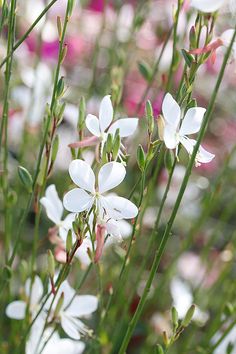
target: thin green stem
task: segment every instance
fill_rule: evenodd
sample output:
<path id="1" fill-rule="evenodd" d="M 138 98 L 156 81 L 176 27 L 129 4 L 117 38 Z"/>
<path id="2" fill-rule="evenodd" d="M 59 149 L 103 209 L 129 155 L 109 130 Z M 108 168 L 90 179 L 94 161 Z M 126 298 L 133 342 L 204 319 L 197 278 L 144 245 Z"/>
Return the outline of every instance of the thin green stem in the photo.
<path id="1" fill-rule="evenodd" d="M 233 37 L 225 55 L 223 63 L 212 95 L 209 104 L 208 108 L 206 112 L 205 117 L 200 130 L 196 144 L 195 144 L 193 152 L 187 167 L 185 175 L 181 186 L 171 215 L 164 232 L 160 245 L 156 251 L 154 259 L 148 279 L 146 285 L 139 303 L 133 317 L 130 322 L 128 328 L 121 345 L 119 352 L 119 354 L 124 354 L 128 345 L 134 329 L 141 315 L 149 293 L 152 283 L 157 271 L 163 254 L 170 235 L 171 230 L 186 188 L 192 169 L 194 165 L 198 150 L 201 142 L 203 138 L 211 116 L 214 106 L 215 102 L 224 74 L 225 70 L 232 48 L 235 39 L 236 33 L 236 29 L 235 29 Z"/>

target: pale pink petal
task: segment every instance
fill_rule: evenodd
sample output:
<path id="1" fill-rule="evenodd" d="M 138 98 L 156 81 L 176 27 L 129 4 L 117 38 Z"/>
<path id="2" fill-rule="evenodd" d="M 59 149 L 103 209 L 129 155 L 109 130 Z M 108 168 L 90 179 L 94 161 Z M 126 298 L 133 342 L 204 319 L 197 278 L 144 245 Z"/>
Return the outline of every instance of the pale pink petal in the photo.
<path id="1" fill-rule="evenodd" d="M 63 202 L 64 206 L 68 211 L 78 213 L 76 212 L 81 212 L 85 210 L 89 210 L 93 204 L 94 198 L 88 194 L 88 193 L 81 189 L 77 188 L 76 188 L 66 193 L 66 194 L 63 199 Z"/>
<path id="2" fill-rule="evenodd" d="M 99 225 L 98 223 L 96 231 L 96 249 L 95 256 L 94 260 L 96 264 L 100 259 L 102 255 L 103 247 L 104 247 L 105 235 L 106 229 L 104 225 Z"/>
<path id="3" fill-rule="evenodd" d="M 102 166 L 99 172 L 98 177 L 98 183 L 99 193 L 103 193 L 114 188 L 120 184 L 123 180 L 125 178 L 126 172 L 125 168 L 121 163 L 115 162 L 109 162 Z"/>
<path id="4" fill-rule="evenodd" d="M 72 180 L 76 185 L 83 189 L 92 193 L 94 193 L 95 189 L 95 176 L 89 164 L 88 165 L 85 161 L 78 159 L 76 159 L 71 162 L 69 166 L 69 173 Z"/>
<path id="5" fill-rule="evenodd" d="M 100 106 L 99 114 L 99 118 L 100 128 L 101 132 L 103 132 L 108 128 L 112 121 L 113 117 L 113 110 L 112 103 L 109 94 L 102 99 Z"/>
<path id="6" fill-rule="evenodd" d="M 120 138 L 121 137 L 127 137 L 133 134 L 137 128 L 138 124 L 138 118 L 123 118 L 116 121 L 112 124 L 108 130 L 108 133 L 115 134 L 118 129 L 119 129 Z"/>

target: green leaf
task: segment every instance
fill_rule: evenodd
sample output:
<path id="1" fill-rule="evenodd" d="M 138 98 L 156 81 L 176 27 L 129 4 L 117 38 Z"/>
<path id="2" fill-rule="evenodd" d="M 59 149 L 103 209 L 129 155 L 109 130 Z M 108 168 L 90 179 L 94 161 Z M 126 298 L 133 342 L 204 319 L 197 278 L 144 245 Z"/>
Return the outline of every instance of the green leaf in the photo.
<path id="1" fill-rule="evenodd" d="M 191 54 L 190 54 L 184 49 L 182 49 L 181 52 L 186 64 L 187 64 L 188 67 L 191 67 L 193 60 L 194 60 Z"/>
<path id="2" fill-rule="evenodd" d="M 139 70 L 141 74 L 144 78 L 146 80 L 149 82 L 151 78 L 152 72 L 152 71 L 150 67 L 147 63 L 143 62 L 139 62 L 138 65 Z"/>

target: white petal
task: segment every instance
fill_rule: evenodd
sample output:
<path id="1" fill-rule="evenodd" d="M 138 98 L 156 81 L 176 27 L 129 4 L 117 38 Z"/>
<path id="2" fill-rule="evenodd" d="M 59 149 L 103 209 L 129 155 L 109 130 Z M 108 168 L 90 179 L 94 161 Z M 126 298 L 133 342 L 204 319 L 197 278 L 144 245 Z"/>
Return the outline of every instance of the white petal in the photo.
<path id="1" fill-rule="evenodd" d="M 215 156 L 215 155 L 211 153 L 206 150 L 200 145 L 199 150 L 197 154 L 197 162 L 202 163 L 208 163 L 212 161 Z"/>
<path id="2" fill-rule="evenodd" d="M 81 188 L 86 190 L 92 193 L 94 193 L 95 189 L 95 176 L 89 164 L 88 165 L 85 161 L 78 159 L 72 161 L 69 166 L 69 173 L 71 178 L 75 184 Z"/>
<path id="3" fill-rule="evenodd" d="M 132 203 L 132 202 L 125 198 L 117 196 L 107 196 L 102 198 L 102 203 L 105 207 L 106 211 L 111 218 L 116 220 L 123 219 L 131 219 L 137 216 L 138 212 L 138 209 L 135 204 Z"/>
<path id="4" fill-rule="evenodd" d="M 98 304 L 98 300 L 96 296 L 88 295 L 76 295 L 76 296 L 70 306 L 66 309 L 66 313 L 74 317 L 80 317 L 89 315 L 95 311 L 97 310 Z"/>
<path id="5" fill-rule="evenodd" d="M 24 301 L 14 301 L 8 305 L 6 309 L 6 315 L 10 318 L 20 320 L 25 318 L 26 308 L 27 305 L 26 304 Z"/>
<path id="6" fill-rule="evenodd" d="M 41 198 L 40 202 L 44 207 L 46 211 L 48 218 L 56 224 L 59 224 L 60 221 L 63 213 L 63 206 L 61 201 L 58 196 L 55 186 L 56 185 L 50 185 L 46 190 L 45 197 Z"/>
<path id="7" fill-rule="evenodd" d="M 162 110 L 165 121 L 176 129 L 178 129 L 177 128 L 179 124 L 181 115 L 181 111 L 179 106 L 177 102 L 174 99 L 171 94 L 167 93 L 164 98 L 162 105 Z"/>
<path id="8" fill-rule="evenodd" d="M 110 95 L 106 95 L 102 100 L 100 105 L 99 116 L 100 130 L 103 132 L 108 128 L 112 121 L 113 117 L 113 110 L 112 103 L 110 97 Z"/>
<path id="9" fill-rule="evenodd" d="M 176 135 L 176 132 L 171 125 L 167 124 L 166 124 L 164 128 L 164 133 L 163 137 L 165 144 L 168 149 L 172 149 L 176 148 L 179 142 Z"/>
<path id="10" fill-rule="evenodd" d="M 190 155 L 192 154 L 194 146 L 196 142 L 195 140 L 187 138 L 188 137 L 184 137 L 180 139 L 181 144 L 183 145 L 189 154 Z"/>
<path id="11" fill-rule="evenodd" d="M 64 206 L 68 211 L 78 213 L 76 212 L 81 212 L 85 210 L 89 210 L 93 203 L 94 198 L 88 194 L 88 193 L 83 190 L 79 188 L 75 188 L 67 193 L 66 194 L 63 199 L 63 202 Z"/>
<path id="12" fill-rule="evenodd" d="M 80 339 L 80 335 L 79 330 L 76 325 L 76 323 L 73 318 L 71 318 L 63 314 L 61 317 L 61 325 L 65 333 L 70 337 L 76 340 L 78 340 Z"/>
<path id="13" fill-rule="evenodd" d="M 99 172 L 98 177 L 98 185 L 99 193 L 103 193 L 114 188 L 120 184 L 123 180 L 124 179 L 126 174 L 126 170 L 124 166 L 120 163 L 116 162 L 109 162 L 102 166 Z"/>
<path id="14" fill-rule="evenodd" d="M 138 125 L 138 118 L 123 118 L 114 122 L 111 126 L 108 131 L 108 133 L 115 134 L 116 130 L 120 129 L 119 130 L 120 134 L 120 137 L 127 137 L 133 134 L 135 131 Z"/>
<path id="15" fill-rule="evenodd" d="M 214 12 L 218 10 L 225 2 L 225 0 L 191 0 L 190 5 L 200 11 L 209 13 L 210 12 Z"/>
<path id="16" fill-rule="evenodd" d="M 106 225 L 107 233 L 119 239 L 122 239 L 120 230 L 119 225 L 117 221 L 112 219 L 109 219 L 106 223 Z"/>
<path id="17" fill-rule="evenodd" d="M 90 114 L 88 114 L 86 118 L 86 126 L 89 131 L 94 135 L 98 137 L 101 135 L 100 129 L 99 122 L 98 118 L 94 115 Z"/>
<path id="18" fill-rule="evenodd" d="M 39 276 L 35 275 L 34 280 L 31 290 L 31 278 L 29 278 L 26 280 L 25 287 L 25 292 L 28 298 L 31 298 L 31 305 L 37 305 L 40 301 L 43 295 L 43 285 L 41 280 Z"/>
<path id="19" fill-rule="evenodd" d="M 181 127 L 179 133 L 182 136 L 186 135 L 193 134 L 197 133 L 200 129 L 203 118 L 206 111 L 206 109 L 204 108 L 199 107 L 195 107 L 189 109 L 186 114 L 181 125 Z"/>

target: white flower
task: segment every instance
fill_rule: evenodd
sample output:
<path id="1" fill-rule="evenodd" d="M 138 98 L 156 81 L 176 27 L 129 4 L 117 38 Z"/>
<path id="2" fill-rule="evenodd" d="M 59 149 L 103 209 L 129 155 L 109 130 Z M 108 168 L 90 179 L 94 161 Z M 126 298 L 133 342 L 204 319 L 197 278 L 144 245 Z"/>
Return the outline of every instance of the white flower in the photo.
<path id="1" fill-rule="evenodd" d="M 99 113 L 99 119 L 94 115 L 88 114 L 86 118 L 86 125 L 88 129 L 94 136 L 99 137 L 102 141 L 106 141 L 107 136 L 110 132 L 113 136 L 119 128 L 120 137 L 127 137 L 133 134 L 137 127 L 138 123 L 138 118 L 125 118 L 119 119 L 112 123 L 113 117 L 113 108 L 111 100 L 109 94 L 102 99 L 100 106 Z"/>
<path id="2" fill-rule="evenodd" d="M 43 330 L 44 326 L 44 322 L 39 317 L 33 325 L 30 334 L 26 344 L 26 354 L 65 354 L 63 353 L 72 354 L 80 354 L 84 351 L 85 345 L 82 341 L 77 341 L 67 338 L 61 338 L 57 332 L 53 333 L 53 327 L 47 328 L 42 335 Z"/>
<path id="3" fill-rule="evenodd" d="M 76 291 L 71 287 L 67 281 L 64 281 L 61 285 L 59 290 L 54 301 L 53 310 L 55 310 L 57 303 L 60 298 L 62 293 L 64 294 L 64 300 L 61 308 L 57 316 L 64 331 L 68 336 L 76 340 L 80 340 L 80 334 L 85 334 L 91 332 L 79 318 L 86 317 L 90 315 L 97 310 L 98 304 L 98 300 L 96 296 L 90 295 L 76 295 Z M 49 308 L 53 295 L 52 294 L 45 307 Z"/>
<path id="4" fill-rule="evenodd" d="M 125 168 L 121 163 L 115 162 L 109 162 L 102 166 L 98 174 L 98 187 L 96 192 L 95 185 L 95 176 L 90 166 L 82 160 L 77 159 L 71 162 L 69 169 L 70 176 L 74 183 L 81 188 L 76 188 L 70 191 L 64 196 L 63 203 L 65 208 L 69 211 L 76 213 L 91 209 L 91 207 L 95 204 L 98 215 L 102 218 L 106 215 L 111 218 L 116 220 L 123 219 L 130 219 L 136 217 L 138 210 L 136 206 L 126 198 L 115 196 L 104 196 L 103 194 L 119 185 L 123 180 L 126 174 Z"/>
<path id="5" fill-rule="evenodd" d="M 190 5 L 200 11 L 208 13 L 214 12 L 220 9 L 220 7 L 222 7 L 226 1 L 227 0 L 191 0 Z"/>
<path id="6" fill-rule="evenodd" d="M 163 139 L 167 148 L 172 149 L 178 148 L 179 143 L 181 143 L 190 155 L 192 154 L 196 141 L 192 139 L 189 139 L 187 135 L 195 134 L 200 130 L 201 124 L 206 110 L 205 108 L 197 107 L 190 108 L 185 115 L 181 122 L 181 110 L 179 105 L 169 93 L 167 93 L 164 98 L 162 106 L 162 110 L 165 122 Z M 207 163 L 211 161 L 214 157 L 214 155 L 208 152 L 200 145 L 196 158 L 196 164 L 198 165 L 201 163 Z"/>
<path id="7" fill-rule="evenodd" d="M 55 224 L 59 229 L 59 234 L 65 242 L 68 231 L 72 228 L 72 224 L 75 219 L 75 214 L 68 214 L 64 220 L 62 220 L 63 210 L 63 205 L 61 201 L 58 196 L 55 186 L 56 185 L 50 185 L 46 190 L 45 195 L 46 196 L 40 199 L 40 203 L 44 206 L 47 215 L 49 219 L 55 223 Z"/>
<path id="8" fill-rule="evenodd" d="M 25 286 L 25 294 L 27 298 L 28 302 L 30 299 L 29 310 L 30 314 L 32 315 L 36 314 L 38 309 L 39 309 L 40 301 L 43 295 L 43 285 L 41 280 L 37 274 L 34 278 L 34 281 L 31 289 L 31 280 L 29 277 L 26 281 Z M 25 318 L 27 305 L 28 303 L 25 301 L 17 300 L 19 301 L 14 301 L 9 304 L 6 309 L 6 315 L 10 318 L 20 320 Z"/>

